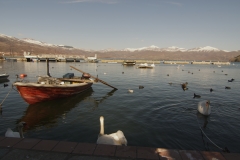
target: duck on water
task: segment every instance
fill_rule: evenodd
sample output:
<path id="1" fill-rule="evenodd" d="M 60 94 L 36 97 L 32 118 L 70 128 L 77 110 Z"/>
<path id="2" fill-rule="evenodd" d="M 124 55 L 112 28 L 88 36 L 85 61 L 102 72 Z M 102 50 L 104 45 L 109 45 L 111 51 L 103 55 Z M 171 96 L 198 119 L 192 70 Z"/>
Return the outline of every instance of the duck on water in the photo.
<path id="1" fill-rule="evenodd" d="M 201 96 L 200 95 L 196 95 L 194 92 L 194 97 L 192 98 L 201 98 Z"/>

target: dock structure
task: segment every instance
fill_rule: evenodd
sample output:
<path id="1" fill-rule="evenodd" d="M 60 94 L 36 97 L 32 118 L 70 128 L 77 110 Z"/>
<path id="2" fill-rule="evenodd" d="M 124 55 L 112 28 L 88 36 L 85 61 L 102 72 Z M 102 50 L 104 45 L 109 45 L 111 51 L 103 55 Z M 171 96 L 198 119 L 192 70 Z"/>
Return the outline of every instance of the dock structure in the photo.
<path id="1" fill-rule="evenodd" d="M 210 151 L 181 150 L 173 149 L 169 149 L 153 147 L 127 146 L 105 145 L 101 144 L 89 143 L 84 143 L 65 141 L 49 140 L 45 140 L 33 138 L 23 138 L 1 137 L 0 135 L 0 159 L 4 160 L 23 159 L 47 159 L 70 160 L 80 159 L 89 160 L 128 160 L 132 159 L 139 160 L 147 159 L 156 160 L 170 159 L 181 160 L 190 160 L 194 159 L 209 160 L 240 160 L 240 153 L 233 153 Z"/>
<path id="2" fill-rule="evenodd" d="M 9 56 L 3 56 L 4 60 L 15 61 L 46 61 L 47 58 L 49 58 L 49 61 L 64 62 L 78 62 L 83 61 L 88 62 L 92 62 L 111 63 L 119 63 L 123 64 L 126 61 L 135 61 L 136 64 L 145 63 L 147 63 L 152 64 L 150 63 L 159 64 L 161 63 L 166 64 L 190 64 L 215 65 L 228 65 L 232 64 L 230 62 L 216 61 L 179 61 L 175 60 L 171 61 L 149 60 L 132 60 L 114 59 L 95 59 L 95 57 L 93 57 L 93 60 L 89 59 L 89 57 L 87 58 L 86 59 L 84 55 L 64 55 L 46 54 L 41 54 L 43 55 L 39 55 L 33 56 L 34 55 L 17 56 L 13 57 Z"/>
<path id="3" fill-rule="evenodd" d="M 191 64 L 204 64 L 217 65 L 229 65 L 232 63 L 228 62 L 224 62 L 214 61 L 192 61 Z"/>
<path id="4" fill-rule="evenodd" d="M 40 55 L 42 56 L 38 56 L 38 60 L 41 61 L 46 61 L 46 60 L 48 57 L 50 61 L 63 62 L 80 62 L 81 60 L 85 60 L 85 56 L 81 55 L 57 55 L 45 54 Z"/>
<path id="5" fill-rule="evenodd" d="M 109 60 L 111 59 L 101 59 L 101 62 L 104 63 L 118 63 L 122 64 L 127 61 L 131 62 L 135 62 L 137 64 L 144 63 L 146 63 L 153 64 L 151 63 L 158 64 L 160 63 L 160 61 L 154 60 L 124 60 L 120 59 L 122 60 L 117 59 L 113 60 L 114 59 Z"/>
<path id="6" fill-rule="evenodd" d="M 21 61 L 29 61 L 27 62 L 34 61 L 46 61 L 47 59 L 47 57 L 50 61 L 63 62 L 69 61 L 76 62 L 80 62 L 82 60 L 86 60 L 84 55 L 59 55 L 45 54 L 43 54 L 41 55 L 32 56 L 34 55 L 17 56 L 13 57 L 7 56 L 5 56 L 3 60 Z"/>
<path id="7" fill-rule="evenodd" d="M 192 64 L 207 65 L 229 65 L 232 63 L 228 62 L 213 61 L 163 61 L 163 64 Z"/>
<path id="8" fill-rule="evenodd" d="M 187 61 L 163 61 L 163 64 L 189 64 L 191 62 Z"/>

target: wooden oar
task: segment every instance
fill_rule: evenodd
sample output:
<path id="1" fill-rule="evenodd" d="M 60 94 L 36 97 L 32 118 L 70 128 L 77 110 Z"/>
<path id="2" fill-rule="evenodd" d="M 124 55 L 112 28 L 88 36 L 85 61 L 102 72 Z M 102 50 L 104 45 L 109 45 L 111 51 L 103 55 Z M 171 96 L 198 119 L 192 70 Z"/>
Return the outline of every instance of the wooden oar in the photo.
<path id="1" fill-rule="evenodd" d="M 95 79 L 108 86 L 115 89 L 115 90 L 119 90 L 118 89 L 110 85 L 104 81 L 99 79 L 100 78 L 95 77 L 91 75 L 90 76 Z M 76 68 L 72 66 L 69 66 L 72 68 L 80 72 L 85 73 L 87 72 L 81 71 L 81 70 Z"/>

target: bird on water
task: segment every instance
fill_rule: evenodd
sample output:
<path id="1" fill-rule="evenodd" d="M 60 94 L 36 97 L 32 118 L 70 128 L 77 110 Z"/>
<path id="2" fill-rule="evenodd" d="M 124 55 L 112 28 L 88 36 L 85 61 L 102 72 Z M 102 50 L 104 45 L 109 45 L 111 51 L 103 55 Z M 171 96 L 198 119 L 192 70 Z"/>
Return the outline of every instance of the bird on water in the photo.
<path id="1" fill-rule="evenodd" d="M 24 138 L 23 133 L 23 127 L 26 126 L 26 122 L 19 122 L 17 126 L 19 132 L 15 132 L 11 130 L 13 129 L 8 128 L 5 134 L 5 137 L 11 137 L 20 138 Z"/>
<path id="2" fill-rule="evenodd" d="M 124 135 L 124 133 L 120 130 L 117 131 L 117 132 L 109 134 L 104 134 L 104 117 L 102 116 L 100 116 L 100 132 L 98 136 L 97 143 L 97 144 L 101 144 L 116 145 L 123 145 L 127 146 L 127 140 Z"/>
<path id="3" fill-rule="evenodd" d="M 197 108 L 200 113 L 204 115 L 210 115 L 211 111 L 210 101 L 209 100 L 205 100 L 198 103 L 198 108 Z"/>

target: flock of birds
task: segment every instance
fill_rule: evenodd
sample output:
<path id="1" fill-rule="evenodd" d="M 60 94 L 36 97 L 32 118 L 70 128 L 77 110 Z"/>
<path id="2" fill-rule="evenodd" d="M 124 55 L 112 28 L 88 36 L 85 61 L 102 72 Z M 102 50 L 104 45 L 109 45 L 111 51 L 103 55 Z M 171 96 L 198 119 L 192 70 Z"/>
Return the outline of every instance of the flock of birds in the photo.
<path id="1" fill-rule="evenodd" d="M 197 111 L 198 109 L 198 112 L 202 114 L 208 116 L 206 115 L 210 115 L 211 111 L 210 101 L 208 100 L 203 100 L 205 101 L 200 101 L 198 104 Z M 183 90 L 186 91 L 184 90 L 188 90 L 187 85 L 189 83 L 185 82 L 187 83 L 182 83 L 181 85 Z M 194 93 L 193 99 L 194 98 L 201 98 L 201 96 Z M 231 89 L 231 87 L 225 86 L 225 89 Z M 229 80 L 228 81 L 228 82 L 232 82 L 235 80 L 233 79 Z M 214 89 L 210 88 L 210 92 L 213 92 L 213 90 Z M 170 85 L 173 83 L 169 83 Z"/>
<path id="2" fill-rule="evenodd" d="M 208 100 L 203 100 L 205 101 L 200 101 L 198 104 L 197 110 L 199 110 L 197 111 L 204 115 L 210 115 L 211 111 L 210 101 Z M 189 89 L 187 87 L 188 83 L 187 81 L 186 83 L 182 83 L 181 86 L 184 91 Z M 194 93 L 193 98 L 201 98 L 201 96 Z M 233 77 L 232 79 L 228 80 L 228 82 L 232 82 L 234 81 Z M 225 86 L 225 89 L 231 89 L 231 87 L 227 86 Z M 214 89 L 210 88 L 210 92 L 213 92 L 213 90 Z M 194 74 L 189 71 L 187 72 L 192 74 Z M 179 64 L 177 68 L 178 70 L 179 68 Z M 168 83 L 171 85 L 174 83 Z M 214 73 L 216 72 L 214 71 L 213 71 Z M 166 75 L 169 76 L 169 74 Z M 183 69 L 182 71 L 184 71 Z M 225 75 L 227 75 L 226 73 Z M 200 69 L 199 70 L 200 72 Z M 223 73 L 223 70 L 222 71 Z"/>
<path id="3" fill-rule="evenodd" d="M 204 115 L 210 115 L 211 111 L 210 101 L 208 100 L 202 100 L 204 101 L 200 101 L 198 104 L 198 107 L 197 108 L 198 112 Z M 188 83 L 187 82 L 182 84 L 181 83 L 182 89 L 185 90 L 183 91 L 188 90 L 187 85 Z M 193 99 L 194 98 L 201 98 L 201 96 L 194 93 Z M 211 92 L 214 90 L 211 88 L 210 91 Z"/>

